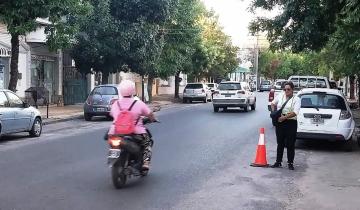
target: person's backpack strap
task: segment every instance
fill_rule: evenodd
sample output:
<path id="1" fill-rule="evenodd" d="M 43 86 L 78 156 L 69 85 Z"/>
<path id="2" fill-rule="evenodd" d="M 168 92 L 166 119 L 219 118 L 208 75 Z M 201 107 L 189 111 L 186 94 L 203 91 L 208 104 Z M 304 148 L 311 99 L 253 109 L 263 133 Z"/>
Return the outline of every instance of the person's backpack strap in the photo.
<path id="1" fill-rule="evenodd" d="M 129 108 L 128 111 L 131 111 L 137 101 L 138 100 L 134 100 L 134 101 Z"/>
<path id="2" fill-rule="evenodd" d="M 137 100 L 134 100 L 134 101 L 129 108 L 128 111 L 131 111 L 135 104 L 136 104 Z M 139 116 L 136 121 L 135 124 L 136 126 L 138 124 L 141 118 L 140 116 Z"/>
<path id="3" fill-rule="evenodd" d="M 122 111 L 119 100 L 118 99 L 117 103 L 119 110 Z"/>

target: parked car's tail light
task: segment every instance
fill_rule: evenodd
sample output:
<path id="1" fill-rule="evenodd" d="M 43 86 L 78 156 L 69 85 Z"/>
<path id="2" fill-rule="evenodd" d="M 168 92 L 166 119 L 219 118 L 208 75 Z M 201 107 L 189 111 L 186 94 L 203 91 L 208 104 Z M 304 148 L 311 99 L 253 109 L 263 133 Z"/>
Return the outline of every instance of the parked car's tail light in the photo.
<path id="1" fill-rule="evenodd" d="M 245 91 L 241 90 L 242 91 L 238 91 L 237 94 L 245 94 Z"/>
<path id="2" fill-rule="evenodd" d="M 122 141 L 121 137 L 115 136 L 113 136 L 109 135 L 108 140 L 109 145 L 113 148 L 119 148 L 121 143 L 121 139 Z"/>
<path id="3" fill-rule="evenodd" d="M 346 110 L 342 110 L 340 114 L 340 120 L 345 120 L 351 118 L 351 113 L 350 112 Z"/>
<path id="4" fill-rule="evenodd" d="M 93 103 L 93 101 L 92 96 L 89 96 L 87 100 L 86 99 L 86 103 L 89 105 L 92 105 Z"/>
<path id="5" fill-rule="evenodd" d="M 272 89 L 269 93 L 269 102 L 272 102 L 274 99 L 275 91 Z"/>

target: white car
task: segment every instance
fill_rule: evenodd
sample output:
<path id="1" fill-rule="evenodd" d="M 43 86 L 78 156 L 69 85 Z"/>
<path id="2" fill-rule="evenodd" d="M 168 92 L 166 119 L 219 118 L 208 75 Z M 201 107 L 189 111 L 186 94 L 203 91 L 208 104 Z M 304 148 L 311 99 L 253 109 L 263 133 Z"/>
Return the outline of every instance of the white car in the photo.
<path id="1" fill-rule="evenodd" d="M 353 119 L 352 113 L 346 100 L 342 93 L 338 90 L 334 89 L 312 88 L 307 89 L 303 89 L 296 95 L 300 98 L 301 104 L 301 108 L 298 117 L 298 128 L 297 137 L 300 139 L 323 139 L 333 141 L 347 141 L 351 140 L 355 127 L 355 123 Z"/>
<path id="2" fill-rule="evenodd" d="M 247 113 L 250 109 L 255 111 L 256 107 L 256 98 L 255 94 L 251 91 L 249 86 L 248 83 L 244 82 L 223 82 L 218 85 L 218 90 L 214 92 L 213 99 L 213 104 L 214 112 L 218 112 L 221 107 L 224 111 L 226 111 L 228 107 L 238 107 L 243 108 Z"/>
<path id="3" fill-rule="evenodd" d="M 15 133 L 25 132 L 29 132 L 31 137 L 39 137 L 42 132 L 42 125 L 43 127 L 42 121 L 41 114 L 39 110 L 22 101 L 23 100 L 13 92 L 9 90 L 2 89 L 0 92 L 0 136 Z"/>
<path id="4" fill-rule="evenodd" d="M 183 94 L 183 103 L 191 102 L 196 101 L 202 101 L 205 103 L 206 103 L 212 99 L 211 94 L 212 94 L 210 89 L 205 84 L 201 83 L 188 83 L 185 88 Z"/>

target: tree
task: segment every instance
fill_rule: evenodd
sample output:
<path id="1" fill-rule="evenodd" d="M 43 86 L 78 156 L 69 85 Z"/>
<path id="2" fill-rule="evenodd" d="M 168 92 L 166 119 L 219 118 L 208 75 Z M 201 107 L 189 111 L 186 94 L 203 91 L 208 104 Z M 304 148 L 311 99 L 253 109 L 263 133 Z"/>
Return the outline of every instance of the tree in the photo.
<path id="1" fill-rule="evenodd" d="M 320 51 L 327 43 L 330 37 L 336 30 L 335 24 L 337 16 L 341 11 L 345 4 L 345 1 L 341 0 L 299 0 L 295 1 L 291 0 L 284 0 L 280 1 L 274 0 L 253 0 L 252 9 L 260 8 L 267 10 L 271 10 L 276 6 L 280 6 L 283 8 L 282 13 L 272 19 L 266 18 L 258 18 L 251 23 L 249 28 L 254 33 L 260 31 L 266 31 L 268 35 L 272 49 L 286 49 L 290 48 L 293 52 L 299 52 L 309 50 L 313 50 Z"/>
<path id="2" fill-rule="evenodd" d="M 18 76 L 19 41 L 20 36 L 32 31 L 38 27 L 36 20 L 38 18 L 48 18 L 53 24 L 47 27 L 48 41 L 51 49 L 59 48 L 69 43 L 76 31 L 77 27 L 76 21 L 74 21 L 80 14 L 80 16 L 86 13 L 88 9 L 87 3 L 81 0 L 65 0 L 61 1 L 55 0 L 13 0 L 9 1 L 3 1 L 0 5 L 0 21 L 6 24 L 8 30 L 11 35 L 11 57 L 9 90 L 16 91 Z"/>
<path id="3" fill-rule="evenodd" d="M 158 63 L 157 74 L 162 78 L 166 78 L 175 74 L 175 98 L 179 98 L 179 94 L 180 72 L 189 73 L 195 70 L 193 61 L 193 57 L 196 53 L 201 39 L 200 35 L 201 29 L 197 23 L 198 17 L 206 10 L 199 0 L 179 0 L 176 4 L 170 19 L 164 26 L 163 30 L 164 34 L 164 40 L 165 44 Z"/>

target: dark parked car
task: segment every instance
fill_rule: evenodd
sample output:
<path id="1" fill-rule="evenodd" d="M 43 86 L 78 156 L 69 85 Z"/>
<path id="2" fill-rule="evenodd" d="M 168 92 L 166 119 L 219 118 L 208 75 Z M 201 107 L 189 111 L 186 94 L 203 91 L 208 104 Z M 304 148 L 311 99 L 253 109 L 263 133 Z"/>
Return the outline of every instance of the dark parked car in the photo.
<path id="1" fill-rule="evenodd" d="M 93 116 L 105 116 L 109 118 L 111 118 L 109 114 L 110 114 L 111 106 L 115 101 L 119 99 L 119 92 L 117 86 L 118 85 L 107 84 L 109 85 L 102 85 L 95 87 L 89 95 L 84 105 L 84 117 L 86 121 L 90 121 L 91 120 Z"/>
<path id="2" fill-rule="evenodd" d="M 269 80 L 265 80 L 261 82 L 260 85 L 259 91 L 261 92 L 264 91 L 270 91 L 272 87 L 271 82 Z"/>

